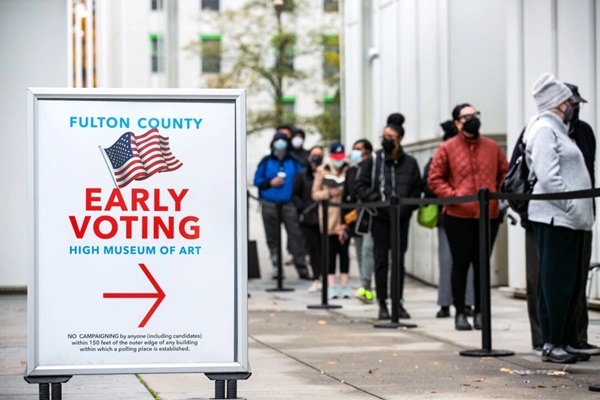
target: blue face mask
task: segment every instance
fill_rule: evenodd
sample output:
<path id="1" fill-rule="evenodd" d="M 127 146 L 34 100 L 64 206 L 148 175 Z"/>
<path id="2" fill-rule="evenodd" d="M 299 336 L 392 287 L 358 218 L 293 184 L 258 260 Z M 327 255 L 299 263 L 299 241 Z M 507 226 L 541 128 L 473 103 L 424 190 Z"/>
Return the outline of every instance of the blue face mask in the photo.
<path id="1" fill-rule="evenodd" d="M 332 160 L 332 163 L 335 168 L 340 168 L 345 164 L 345 160 Z"/>
<path id="2" fill-rule="evenodd" d="M 351 163 L 356 164 L 360 163 L 362 160 L 362 151 L 360 150 L 352 150 L 351 154 L 350 155 L 350 159 Z"/>
<path id="3" fill-rule="evenodd" d="M 287 147 L 287 143 L 286 141 L 282 139 L 279 139 L 274 142 L 274 149 L 280 151 L 285 150 Z"/>

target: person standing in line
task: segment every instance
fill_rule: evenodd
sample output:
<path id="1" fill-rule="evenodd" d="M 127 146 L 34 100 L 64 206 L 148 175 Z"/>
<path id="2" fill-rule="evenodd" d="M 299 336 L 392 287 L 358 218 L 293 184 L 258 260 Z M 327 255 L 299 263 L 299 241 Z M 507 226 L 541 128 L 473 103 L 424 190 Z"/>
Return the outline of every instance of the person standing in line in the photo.
<path id="1" fill-rule="evenodd" d="M 589 359 L 589 355 L 575 351 L 572 347 L 578 342 L 575 315 L 576 305 L 582 288 L 580 268 L 583 261 L 583 232 L 591 230 L 593 223 L 593 211 L 592 198 L 559 200 L 530 200 L 528 207 L 528 217 L 533 227 L 539 263 L 538 288 L 538 316 L 544 342 L 541 359 L 546 362 L 569 363 Z M 549 73 L 545 73 L 534 83 L 532 92 L 540 114 L 527 127 L 524 135 L 526 162 L 530 169 L 529 180 L 534 181 L 533 194 L 565 192 L 590 189 L 592 185 L 589 174 L 581 172 L 586 170 L 584 157 L 573 139 L 569 137 L 569 125 L 575 110 L 570 104 L 571 90 Z"/>
<path id="2" fill-rule="evenodd" d="M 577 352 L 581 352 L 592 355 L 596 355 L 600 354 L 600 347 L 589 343 L 587 333 L 589 322 L 588 311 L 588 307 L 586 295 L 586 286 L 588 273 L 591 260 L 593 236 L 592 230 L 586 230 L 583 234 L 583 262 L 580 266 L 581 280 L 581 286 L 579 290 L 579 297 L 577 301 L 575 314 L 577 331 L 577 343 L 570 347 Z M 570 122 L 569 129 L 569 136 L 573 138 L 576 144 L 582 153 L 591 180 L 592 188 L 595 187 L 595 166 L 596 144 L 595 135 L 590 125 L 579 119 L 580 110 L 582 105 L 588 102 L 582 98 L 576 85 L 565 83 L 572 93 L 570 103 L 574 109 L 573 116 Z"/>
<path id="3" fill-rule="evenodd" d="M 496 142 L 480 135 L 480 113 L 468 103 L 456 105 L 452 112 L 453 122 L 459 134 L 441 144 L 432 160 L 427 181 L 429 188 L 439 198 L 456 197 L 475 194 L 482 188 L 487 188 L 492 192 L 498 192 L 501 183 L 507 174 L 508 163 L 504 154 Z M 465 292 L 469 266 L 473 265 L 475 293 L 474 329 L 481 329 L 479 237 L 479 204 L 475 202 L 445 205 L 442 212 L 448 240 L 452 256 L 452 294 L 455 310 L 455 330 L 470 330 L 473 328 L 466 318 L 465 303 Z M 497 200 L 490 200 L 490 251 L 493 246 L 500 222 L 499 204 Z"/>
<path id="4" fill-rule="evenodd" d="M 281 124 L 276 127 L 276 131 L 285 134 L 287 139 L 290 140 L 292 139 L 292 135 L 293 129 L 291 125 L 285 124 Z"/>
<path id="5" fill-rule="evenodd" d="M 450 307 L 453 303 L 451 282 L 452 261 L 452 257 L 444 224 L 444 216 L 441 211 L 442 207 L 438 205 L 438 221 L 437 226 L 438 248 L 438 264 L 439 268 L 438 291 L 437 303 L 440 307 L 435 318 L 446 318 L 450 317 Z M 473 268 L 469 268 L 467 276 L 465 314 L 472 317 L 474 300 Z M 440 124 L 444 132 L 443 137 L 444 142 L 453 137 L 458 133 L 452 120 L 448 120 Z M 438 197 L 427 187 L 427 180 L 432 159 L 432 157 L 425 166 L 423 176 L 423 191 L 426 198 L 433 198 Z"/>
<path id="6" fill-rule="evenodd" d="M 346 227 L 343 223 L 343 210 L 339 207 L 329 206 L 328 211 L 328 226 L 322 226 L 322 218 L 323 208 L 319 204 L 319 218 L 321 233 L 327 233 L 329 242 L 328 275 L 328 295 L 329 299 L 344 298 L 351 298 L 348 286 L 349 274 L 349 262 L 348 239 L 345 235 Z M 325 200 L 338 204 L 342 203 L 343 187 L 348 166 L 343 144 L 337 141 L 330 144 L 329 161 L 317 168 L 312 188 L 312 199 L 317 202 Z M 340 291 L 335 284 L 336 264 L 337 256 L 339 256 L 340 268 Z"/>
<path id="7" fill-rule="evenodd" d="M 543 340 L 538 315 L 538 293 L 539 266 L 535 238 L 532 225 L 529 220 L 527 210 L 519 212 L 521 225 L 525 230 L 527 304 L 533 353 L 541 357 L 543 350 Z M 574 111 L 569 127 L 569 136 L 574 139 L 576 144 L 582 153 L 593 187 L 595 186 L 595 174 L 594 170 L 596 147 L 595 135 L 591 127 L 583 121 L 579 120 L 579 111 L 582 104 L 588 102 L 579 95 L 578 86 L 566 83 L 564 84 L 573 92 L 570 101 Z M 577 352 L 593 355 L 600 354 L 600 348 L 588 342 L 587 334 L 588 322 L 587 300 L 585 294 L 585 287 L 591 259 L 592 237 L 592 231 L 584 231 L 584 245 L 583 262 L 580 269 L 582 287 L 580 293 L 576 308 L 576 323 L 578 335 L 578 342 L 571 347 Z M 526 128 L 524 128 L 517 141 L 511 158 L 510 165 L 514 164 L 521 153 L 518 146 L 524 145 L 523 138 Z"/>
<path id="8" fill-rule="evenodd" d="M 319 224 L 318 207 L 318 203 L 312 199 L 312 189 L 315 171 L 323 163 L 323 147 L 318 145 L 311 148 L 308 152 L 308 156 L 309 166 L 303 169 L 296 177 L 293 190 L 293 200 L 299 216 L 299 224 L 301 228 L 304 241 L 308 250 L 313 277 L 313 282 L 308 289 L 310 293 L 321 291 L 321 238 Z"/>
<path id="9" fill-rule="evenodd" d="M 254 175 L 254 184 L 259 190 L 259 197 L 261 201 L 261 211 L 265 233 L 273 267 L 272 278 L 277 280 L 278 276 L 279 251 L 278 247 L 281 242 L 281 223 L 285 226 L 298 275 L 302 279 L 311 279 L 310 275 L 306 266 L 306 257 L 298 223 L 296 208 L 292 202 L 292 191 L 296 175 L 302 170 L 299 162 L 289 154 L 289 140 L 283 132 L 276 132 L 271 143 L 271 153 L 261 160 Z"/>
<path id="10" fill-rule="evenodd" d="M 372 279 L 374 264 L 374 248 L 373 237 L 369 231 L 360 231 L 360 227 L 356 226 L 357 222 L 362 222 L 357 218 L 360 211 L 355 210 L 356 221 L 348 225 L 349 234 L 354 241 L 360 277 L 361 286 L 356 290 L 355 297 L 365 303 L 372 303 L 375 297 L 372 291 Z M 371 142 L 366 139 L 359 139 L 354 143 L 350 158 L 351 165 L 347 172 L 344 186 L 343 203 L 357 203 L 359 200 L 356 195 L 355 186 L 356 180 L 367 159 L 372 157 L 373 148 Z"/>
<path id="11" fill-rule="evenodd" d="M 291 154 L 299 161 L 303 168 L 309 167 L 308 155 L 309 156 L 308 151 L 303 147 L 305 140 L 305 132 L 300 128 L 295 127 L 292 132 L 291 144 L 292 144 L 291 150 Z"/>
<path id="12" fill-rule="evenodd" d="M 403 151 L 401 144 L 405 132 L 401 125 L 388 125 L 383 129 L 382 142 L 382 149 L 376 152 L 376 157 L 367 158 L 355 186 L 356 193 L 361 200 L 367 202 L 373 202 L 390 200 L 394 196 L 401 198 L 419 198 L 421 194 L 421 177 L 417 161 Z M 388 295 L 388 266 L 389 252 L 391 248 L 390 207 L 379 207 L 372 221 L 372 233 L 374 241 L 376 293 L 379 305 L 378 319 L 389 319 L 390 317 L 386 302 Z M 401 205 L 400 210 L 400 219 L 399 234 L 400 238 L 399 265 L 393 267 L 399 269 L 399 317 L 406 319 L 411 317 L 402 304 L 405 271 L 404 264 L 404 256 L 408 246 L 408 233 L 411 214 L 418 207 L 411 205 Z"/>

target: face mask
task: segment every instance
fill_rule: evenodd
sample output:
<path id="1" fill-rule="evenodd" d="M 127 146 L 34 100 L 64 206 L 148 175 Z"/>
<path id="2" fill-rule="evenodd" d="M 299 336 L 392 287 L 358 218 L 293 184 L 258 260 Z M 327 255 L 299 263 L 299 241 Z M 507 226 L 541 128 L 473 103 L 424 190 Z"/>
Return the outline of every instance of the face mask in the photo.
<path id="1" fill-rule="evenodd" d="M 564 117 L 563 121 L 565 124 L 570 123 L 574 115 L 574 108 L 570 105 L 568 105 L 564 112 Z"/>
<path id="2" fill-rule="evenodd" d="M 293 137 L 291 141 L 292 145 L 295 149 L 299 149 L 302 147 L 304 139 L 300 137 L 296 136 L 297 137 Z"/>
<path id="3" fill-rule="evenodd" d="M 578 109 L 574 109 L 572 118 L 571 119 L 571 123 L 574 124 L 579 121 L 579 116 L 580 110 Z"/>
<path id="4" fill-rule="evenodd" d="M 352 150 L 351 154 L 350 155 L 350 159 L 351 163 L 356 164 L 360 163 L 362 160 L 362 151 L 360 150 Z"/>
<path id="5" fill-rule="evenodd" d="M 384 138 L 381 143 L 381 144 L 383 148 L 386 153 L 391 153 L 395 147 L 395 140 L 390 139 L 386 139 Z"/>
<path id="6" fill-rule="evenodd" d="M 475 138 L 479 136 L 479 131 L 481 124 L 480 120 L 477 118 L 472 118 L 464 123 L 463 126 L 463 130 L 468 133 L 471 134 Z"/>
<path id="7" fill-rule="evenodd" d="M 323 160 L 323 157 L 321 156 L 314 156 L 310 157 L 309 161 L 317 167 L 321 165 Z"/>
<path id="8" fill-rule="evenodd" d="M 286 141 L 282 139 L 279 139 L 274 142 L 274 149 L 280 151 L 285 150 L 287 147 L 287 143 Z"/>
<path id="9" fill-rule="evenodd" d="M 339 169 L 340 168 L 345 164 L 345 160 L 332 160 L 332 163 L 334 167 Z"/>

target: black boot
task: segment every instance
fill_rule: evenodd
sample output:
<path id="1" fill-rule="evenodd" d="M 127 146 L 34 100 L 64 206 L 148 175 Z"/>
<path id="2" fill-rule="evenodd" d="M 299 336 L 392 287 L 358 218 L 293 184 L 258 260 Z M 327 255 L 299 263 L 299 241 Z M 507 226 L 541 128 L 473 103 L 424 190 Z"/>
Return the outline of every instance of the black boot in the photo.
<path id="1" fill-rule="evenodd" d="M 436 313 L 436 318 L 445 318 L 450 317 L 450 310 L 448 306 L 441 306 L 441 307 L 437 314 Z"/>
<path id="2" fill-rule="evenodd" d="M 310 274 L 307 267 L 304 265 L 298 265 L 296 268 L 298 272 L 299 278 L 303 280 L 313 280 L 313 279 Z"/>
<path id="3" fill-rule="evenodd" d="M 411 318 L 410 315 L 405 309 L 402 304 L 403 303 L 400 303 L 398 309 L 399 320 L 400 319 L 409 319 Z"/>
<path id="4" fill-rule="evenodd" d="M 465 314 L 457 314 L 455 318 L 455 329 L 458 330 L 472 330 L 472 326 L 468 322 Z"/>
<path id="5" fill-rule="evenodd" d="M 482 328 L 482 317 L 480 312 L 476 312 L 474 315 L 474 329 L 479 330 L 483 329 Z"/>
<path id="6" fill-rule="evenodd" d="M 380 301 L 379 304 L 379 308 L 378 319 L 383 320 L 390 319 L 390 315 L 387 308 L 385 301 Z"/>

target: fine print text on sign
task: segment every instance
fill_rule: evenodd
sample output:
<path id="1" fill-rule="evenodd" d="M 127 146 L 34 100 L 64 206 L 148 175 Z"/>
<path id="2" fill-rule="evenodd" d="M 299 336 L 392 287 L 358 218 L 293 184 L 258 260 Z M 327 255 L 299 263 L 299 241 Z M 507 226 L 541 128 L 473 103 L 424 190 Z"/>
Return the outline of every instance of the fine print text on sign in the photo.
<path id="1" fill-rule="evenodd" d="M 28 95 L 30 118 L 30 190 L 32 194 L 30 234 L 30 336 L 27 375 L 39 375 L 159 372 L 247 372 L 246 250 L 245 93 L 239 90 L 137 92 L 133 94 L 120 90 L 105 91 L 30 89 Z"/>

